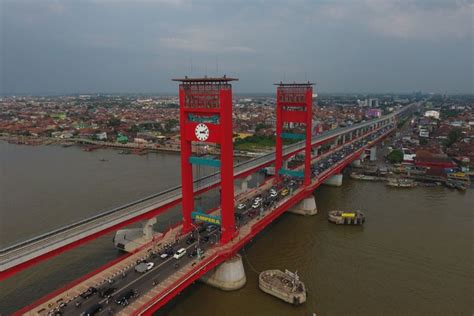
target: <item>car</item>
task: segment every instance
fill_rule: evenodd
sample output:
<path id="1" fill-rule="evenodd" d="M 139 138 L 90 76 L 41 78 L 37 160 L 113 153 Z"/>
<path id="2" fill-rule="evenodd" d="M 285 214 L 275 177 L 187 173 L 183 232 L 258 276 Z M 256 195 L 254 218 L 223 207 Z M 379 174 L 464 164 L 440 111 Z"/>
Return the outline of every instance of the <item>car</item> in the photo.
<path id="1" fill-rule="evenodd" d="M 152 262 L 141 262 L 141 263 L 135 266 L 135 271 L 140 273 L 144 273 L 150 270 L 154 267 L 154 263 Z"/>
<path id="2" fill-rule="evenodd" d="M 261 196 L 257 196 L 254 200 L 254 202 L 257 201 L 262 201 L 263 198 Z"/>
<path id="3" fill-rule="evenodd" d="M 97 292 L 97 288 L 93 287 L 89 287 L 87 290 L 80 294 L 80 296 L 84 299 L 86 299 L 90 297 L 96 293 Z"/>
<path id="4" fill-rule="evenodd" d="M 281 195 L 284 196 L 288 195 L 289 192 L 288 189 L 284 188 L 281 192 Z"/>
<path id="5" fill-rule="evenodd" d="M 173 257 L 177 260 L 178 260 L 186 254 L 186 249 L 184 248 L 179 249 L 176 253 L 175 253 Z"/>
<path id="6" fill-rule="evenodd" d="M 246 205 L 243 203 L 242 203 L 238 205 L 237 208 L 238 209 L 240 210 L 245 209 Z"/>
<path id="7" fill-rule="evenodd" d="M 160 256 L 161 259 L 164 260 L 168 258 L 169 256 L 170 255 L 166 252 L 163 252 Z"/>
<path id="8" fill-rule="evenodd" d="M 256 209 L 257 208 L 261 206 L 261 205 L 260 201 L 256 201 L 252 204 L 252 208 Z"/>
<path id="9" fill-rule="evenodd" d="M 277 196 L 279 194 L 275 191 L 271 191 L 270 193 L 270 197 L 273 198 Z"/>
<path id="10" fill-rule="evenodd" d="M 216 225 L 209 225 L 208 227 L 207 225 L 206 231 L 210 233 L 214 231 L 218 228 Z"/>
<path id="11" fill-rule="evenodd" d="M 102 311 L 104 305 L 97 303 L 88 308 L 83 314 L 85 316 L 92 316 L 97 314 Z"/>
<path id="12" fill-rule="evenodd" d="M 194 236 L 189 236 L 191 237 L 187 238 L 186 243 L 188 245 L 190 245 L 196 241 L 196 238 L 192 237 Z"/>
<path id="13" fill-rule="evenodd" d="M 128 301 L 130 298 L 138 296 L 138 294 L 136 290 L 134 290 L 130 289 L 117 297 L 115 301 L 116 304 L 124 306 L 127 306 L 129 302 Z"/>
<path id="14" fill-rule="evenodd" d="M 116 288 L 114 287 L 107 287 L 109 288 L 105 288 L 100 291 L 100 296 L 104 298 L 110 298 L 112 295 L 116 290 Z"/>

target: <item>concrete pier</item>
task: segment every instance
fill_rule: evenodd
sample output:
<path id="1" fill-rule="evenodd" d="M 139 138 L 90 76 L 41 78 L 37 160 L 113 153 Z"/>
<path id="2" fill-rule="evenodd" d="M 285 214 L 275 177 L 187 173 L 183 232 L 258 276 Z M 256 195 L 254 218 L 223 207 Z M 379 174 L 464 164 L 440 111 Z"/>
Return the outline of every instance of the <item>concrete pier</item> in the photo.
<path id="1" fill-rule="evenodd" d="M 375 161 L 377 160 L 376 151 L 376 147 L 374 146 L 375 147 L 371 147 L 370 150 L 370 158 L 369 156 L 370 161 Z"/>
<path id="2" fill-rule="evenodd" d="M 350 164 L 354 167 L 360 167 L 361 165 L 361 160 L 359 159 L 357 159 L 355 160 Z"/>
<path id="3" fill-rule="evenodd" d="M 316 203 L 315 198 L 314 196 L 309 196 L 311 197 L 306 198 L 301 201 L 295 206 L 291 208 L 288 209 L 288 212 L 300 215 L 310 216 L 312 215 L 316 215 L 318 212 Z"/>
<path id="4" fill-rule="evenodd" d="M 238 253 L 237 255 L 219 265 L 200 278 L 200 282 L 201 281 L 206 284 L 217 288 L 222 290 L 227 291 L 237 290 L 243 287 L 246 283 L 246 276 L 241 256 Z"/>
<path id="5" fill-rule="evenodd" d="M 336 186 L 338 187 L 342 186 L 343 176 L 342 174 L 336 174 L 330 177 L 326 180 L 325 180 L 323 184 L 331 186 Z"/>
<path id="6" fill-rule="evenodd" d="M 161 233 L 155 232 L 153 229 L 153 225 L 157 222 L 156 218 L 152 218 L 145 223 L 143 228 L 138 228 L 122 229 L 117 231 L 114 237 L 114 243 L 115 247 L 123 251 L 128 252 L 133 252 L 133 251 L 149 242 L 154 238 L 160 237 Z"/>

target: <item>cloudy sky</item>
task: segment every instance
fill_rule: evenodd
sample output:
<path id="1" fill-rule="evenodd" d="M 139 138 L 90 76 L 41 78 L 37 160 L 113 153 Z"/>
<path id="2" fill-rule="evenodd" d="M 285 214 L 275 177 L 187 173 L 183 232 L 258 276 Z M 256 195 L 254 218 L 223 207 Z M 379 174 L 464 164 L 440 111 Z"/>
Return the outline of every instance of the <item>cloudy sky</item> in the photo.
<path id="1" fill-rule="evenodd" d="M 224 74 L 240 78 L 234 89 L 238 92 L 273 92 L 272 82 L 310 80 L 317 82 L 317 90 L 323 92 L 409 92 L 417 90 L 428 92 L 473 93 L 473 22 L 474 0 L 202 0 L 0 0 L 0 93 L 19 93 L 158 92 L 176 92 L 176 86 L 169 78 L 187 75 L 194 76 Z"/>

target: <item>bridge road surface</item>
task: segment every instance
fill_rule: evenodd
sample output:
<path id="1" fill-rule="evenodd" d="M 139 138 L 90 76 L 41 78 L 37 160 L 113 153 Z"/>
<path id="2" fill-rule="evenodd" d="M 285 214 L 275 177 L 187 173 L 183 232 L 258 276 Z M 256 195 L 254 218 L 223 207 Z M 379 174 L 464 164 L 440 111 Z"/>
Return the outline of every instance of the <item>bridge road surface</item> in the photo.
<path id="1" fill-rule="evenodd" d="M 155 216 L 181 201 L 181 185 L 165 191 L 108 211 L 70 225 L 0 250 L 0 280 L 26 268 L 31 265 L 92 239 L 96 238 L 104 234 L 139 220 Z M 418 103 L 414 103 L 380 118 L 348 127 L 332 130 L 313 137 L 313 146 L 332 139 L 340 135 L 393 118 L 407 110 Z M 234 178 L 251 173 L 263 167 L 272 164 L 275 158 L 275 152 L 237 164 L 234 168 Z M 195 192 L 202 192 L 215 186 L 220 183 L 220 176 L 218 172 L 195 181 Z M 284 156 L 303 150 L 305 145 L 304 141 L 285 146 L 284 151 Z"/>
<path id="2" fill-rule="evenodd" d="M 163 261 L 158 257 L 149 257 L 146 261 L 156 263 L 151 271 L 141 274 L 134 272 L 134 267 L 136 263 L 132 263 L 126 272 L 126 276 L 122 279 L 119 277 L 115 278 L 114 284 L 105 286 L 112 286 L 118 289 L 113 298 L 108 300 L 100 297 L 96 294 L 89 299 L 85 300 L 80 297 L 74 299 L 61 309 L 62 314 L 76 314 L 86 310 L 90 307 L 98 303 L 104 306 L 101 314 L 105 315 L 122 311 L 124 307 L 115 303 L 114 300 L 128 290 L 134 290 L 138 291 L 139 295 L 146 295 L 147 301 L 153 298 L 145 293 L 154 288 L 153 281 L 161 282 L 165 280 L 175 273 L 179 273 L 179 268 L 196 259 L 186 256 L 178 260 L 173 258 Z M 281 195 L 283 189 L 288 189 L 293 193 L 297 193 L 301 186 L 301 181 L 293 181 L 287 180 L 280 182 L 274 187 L 278 193 L 277 197 L 273 198 L 269 197 L 269 188 L 273 185 L 274 178 L 259 188 L 250 192 L 245 201 L 246 207 L 241 210 L 236 209 L 236 222 L 239 227 L 243 227 L 257 216 L 262 216 L 270 210 L 275 209 L 275 204 L 284 199 L 291 198 L 291 192 L 286 198 Z M 334 150 L 313 158 L 312 163 L 312 168 L 316 166 L 319 160 L 336 159 L 335 165 L 329 165 L 321 171 L 319 177 L 315 177 L 312 182 L 315 184 L 328 172 L 339 164 L 345 164 L 346 158 L 353 158 L 355 152 L 359 152 L 373 140 L 379 139 L 394 129 L 383 127 L 369 135 L 364 135 L 349 142 Z M 201 240 L 200 247 L 205 250 L 212 246 L 204 241 L 204 236 L 212 236 L 213 240 L 218 240 L 217 231 L 211 232 L 204 231 L 201 236 Z M 190 250 L 195 247 L 196 241 L 188 245 L 185 241 L 188 236 L 180 238 L 182 239 L 174 244 L 174 250 L 184 247 Z M 255 209 L 250 206 L 255 195 L 260 195 L 262 198 L 262 209 Z M 129 299 L 129 303 L 132 304 L 141 297 Z M 173 264 L 178 261 L 181 266 L 176 269 Z M 80 306 L 76 308 L 76 302 L 83 302 Z M 33 308 L 38 312 L 39 308 Z"/>

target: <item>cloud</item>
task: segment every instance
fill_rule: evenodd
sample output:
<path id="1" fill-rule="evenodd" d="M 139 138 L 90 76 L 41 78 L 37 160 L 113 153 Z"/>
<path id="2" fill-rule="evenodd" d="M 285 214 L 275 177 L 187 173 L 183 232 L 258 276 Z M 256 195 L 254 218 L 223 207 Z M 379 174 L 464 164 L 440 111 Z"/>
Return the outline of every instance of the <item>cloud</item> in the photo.
<path id="1" fill-rule="evenodd" d="M 390 38 L 401 39 L 436 40 L 465 38 L 472 35 L 472 28 L 474 4 L 469 1 L 455 1 L 449 4 L 435 1 L 431 2 L 410 0 L 401 1 L 393 0 L 365 0 L 354 2 L 339 1 L 326 4 L 320 7 L 316 13 L 318 18 L 326 20 L 349 24 L 359 24 L 367 28 L 370 32 Z"/>
<path id="2" fill-rule="evenodd" d="M 235 45 L 235 38 L 233 38 L 223 30 L 218 31 L 204 28 L 192 28 L 180 32 L 178 35 L 170 37 L 164 37 L 159 39 L 160 44 L 166 48 L 201 53 L 254 53 L 257 51 L 250 47 L 243 45 Z"/>

